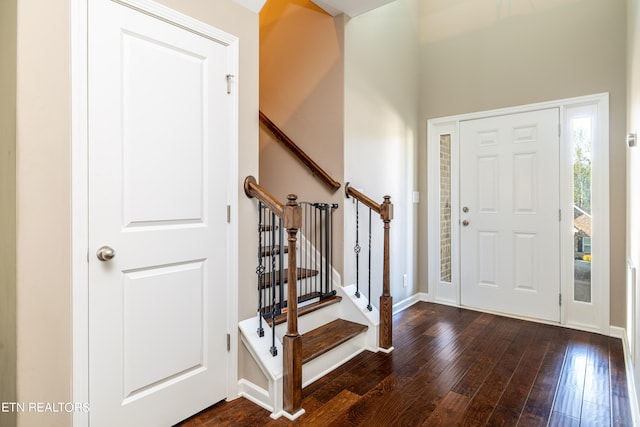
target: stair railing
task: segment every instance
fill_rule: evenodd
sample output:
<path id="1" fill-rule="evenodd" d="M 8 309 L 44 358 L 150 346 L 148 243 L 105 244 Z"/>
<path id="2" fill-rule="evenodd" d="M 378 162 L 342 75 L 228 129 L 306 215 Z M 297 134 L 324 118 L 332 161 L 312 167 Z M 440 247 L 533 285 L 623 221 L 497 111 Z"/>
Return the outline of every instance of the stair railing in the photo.
<path id="1" fill-rule="evenodd" d="M 291 152 L 294 156 L 308 168 L 310 172 L 324 183 L 331 190 L 336 191 L 341 187 L 340 183 L 334 179 L 321 167 L 305 152 L 296 144 L 277 126 L 261 111 L 259 113 L 259 120 L 272 134 L 278 142 Z"/>
<path id="2" fill-rule="evenodd" d="M 293 415 L 300 410 L 302 402 L 302 341 L 298 330 L 297 285 L 297 259 L 296 254 L 297 234 L 302 224 L 302 210 L 297 201 L 297 196 L 290 194 L 287 203 L 283 204 L 257 183 L 255 177 L 249 176 L 245 179 L 244 186 L 245 194 L 250 198 L 256 198 L 277 217 L 282 220 L 282 228 L 286 230 L 288 237 L 288 283 L 293 285 L 288 286 L 287 307 L 287 330 L 283 340 L 283 363 L 284 367 L 283 380 L 283 409 Z M 273 310 L 276 304 L 272 302 Z"/>
<path id="3" fill-rule="evenodd" d="M 393 205 L 390 200 L 390 196 L 384 196 L 384 200 L 380 205 L 369 197 L 352 187 L 347 183 L 345 186 L 345 193 L 347 198 L 353 197 L 356 201 L 356 244 L 354 250 L 356 254 L 356 296 L 360 298 L 359 279 L 359 257 L 361 250 L 359 235 L 359 204 L 361 203 L 369 208 L 369 232 L 368 236 L 369 254 L 369 281 L 368 279 L 369 292 L 368 296 L 370 302 L 372 297 L 371 292 L 371 212 L 375 212 L 379 214 L 384 226 L 383 263 L 383 283 L 382 294 L 380 297 L 380 313 L 379 344 L 382 349 L 391 349 L 392 345 L 392 309 L 393 301 L 390 291 L 390 223 L 393 218 Z M 369 301 L 368 308 L 371 312 L 372 308 Z"/>

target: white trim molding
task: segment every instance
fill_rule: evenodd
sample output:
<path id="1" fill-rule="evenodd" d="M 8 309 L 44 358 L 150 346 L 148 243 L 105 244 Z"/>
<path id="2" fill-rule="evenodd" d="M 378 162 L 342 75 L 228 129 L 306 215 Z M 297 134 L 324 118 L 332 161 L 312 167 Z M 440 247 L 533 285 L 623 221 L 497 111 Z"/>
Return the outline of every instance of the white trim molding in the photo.
<path id="1" fill-rule="evenodd" d="M 636 387 L 634 368 L 628 340 L 628 335 L 625 328 L 611 325 L 610 328 L 610 336 L 621 339 L 623 347 L 625 363 L 625 368 L 628 393 L 633 424 L 635 426 L 640 425 L 640 409 L 638 403 L 638 397 Z"/>
<path id="2" fill-rule="evenodd" d="M 567 129 L 569 113 L 578 108 L 591 108 L 595 110 L 596 125 L 594 138 L 592 184 L 594 207 L 592 215 L 594 231 L 597 235 L 597 243 L 594 238 L 594 251 L 599 252 L 593 257 L 592 286 L 592 303 L 573 302 L 573 192 L 572 159 L 568 140 L 570 132 L 562 130 L 560 157 L 561 167 L 560 188 L 561 208 L 563 212 L 561 226 L 561 276 L 559 280 L 562 297 L 560 324 L 573 328 L 609 335 L 610 302 L 609 263 L 610 252 L 609 237 L 609 93 L 598 94 L 440 118 L 427 120 L 428 169 L 428 203 L 429 267 L 428 288 L 431 301 L 447 305 L 460 306 L 460 259 L 459 224 L 459 126 L 462 121 L 554 108 L 560 109 L 561 129 Z M 451 231 L 452 275 L 451 282 L 441 282 L 440 275 L 440 135 L 451 135 L 451 194 Z"/>

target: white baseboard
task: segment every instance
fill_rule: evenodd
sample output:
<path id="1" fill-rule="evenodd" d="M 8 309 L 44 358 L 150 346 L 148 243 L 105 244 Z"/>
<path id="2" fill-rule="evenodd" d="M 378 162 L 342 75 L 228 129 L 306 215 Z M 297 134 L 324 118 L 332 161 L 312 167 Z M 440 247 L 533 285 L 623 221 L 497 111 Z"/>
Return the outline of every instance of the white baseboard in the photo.
<path id="1" fill-rule="evenodd" d="M 270 403 L 271 401 L 268 391 L 258 386 L 251 382 L 244 379 L 239 379 L 238 384 L 239 396 L 241 396 L 269 411 L 273 413 L 274 409 Z"/>
<path id="2" fill-rule="evenodd" d="M 393 304 L 392 311 L 393 315 L 404 310 L 414 304 L 420 301 L 418 293 L 413 295 L 403 300 Z"/>
<path id="3" fill-rule="evenodd" d="M 626 331 L 624 328 L 616 326 L 610 326 L 610 336 L 621 339 L 623 346 L 628 393 L 630 402 L 633 425 L 640 425 L 640 412 L 637 393 L 635 385 L 636 384 L 635 380 L 634 367 L 632 362 L 630 349 Z"/>

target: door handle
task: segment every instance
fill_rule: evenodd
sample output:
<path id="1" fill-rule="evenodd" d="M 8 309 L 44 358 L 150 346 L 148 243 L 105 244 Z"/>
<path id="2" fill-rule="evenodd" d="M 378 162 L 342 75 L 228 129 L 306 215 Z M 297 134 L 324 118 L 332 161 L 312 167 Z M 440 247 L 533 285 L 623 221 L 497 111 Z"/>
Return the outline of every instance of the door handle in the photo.
<path id="1" fill-rule="evenodd" d="M 467 226 L 469 225 L 469 221 L 467 220 L 463 220 L 462 223 L 462 225 L 466 227 Z"/>
<path id="2" fill-rule="evenodd" d="M 96 255 L 99 260 L 105 262 L 110 260 L 114 258 L 116 254 L 115 250 L 112 248 L 108 246 L 102 246 L 97 250 Z"/>

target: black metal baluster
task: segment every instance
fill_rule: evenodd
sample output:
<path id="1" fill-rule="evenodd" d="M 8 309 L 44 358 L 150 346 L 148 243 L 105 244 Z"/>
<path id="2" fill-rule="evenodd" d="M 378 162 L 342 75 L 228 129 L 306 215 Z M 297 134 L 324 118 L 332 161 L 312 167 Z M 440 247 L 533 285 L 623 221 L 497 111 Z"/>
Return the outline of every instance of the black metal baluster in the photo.
<path id="1" fill-rule="evenodd" d="M 258 266 L 256 269 L 256 273 L 258 277 L 258 315 L 259 323 L 257 332 L 260 337 L 264 337 L 264 329 L 262 324 L 263 318 L 262 318 L 264 309 L 263 304 L 263 284 L 265 268 L 263 262 L 263 216 L 264 204 L 259 203 L 258 240 Z"/>
<path id="2" fill-rule="evenodd" d="M 304 218 L 303 227 L 300 231 L 300 236 L 302 236 L 304 231 L 305 240 L 304 244 L 304 248 L 305 252 L 304 259 L 303 271 L 307 271 L 311 265 L 310 259 L 311 253 L 310 248 L 309 233 L 311 229 L 310 222 L 311 209 L 309 209 L 309 203 L 305 202 L 303 206 L 304 212 Z M 309 280 L 304 280 L 304 291 L 304 295 L 309 295 Z M 302 250 L 302 245 L 300 245 L 300 250 Z"/>
<path id="3" fill-rule="evenodd" d="M 284 277 L 285 279 L 284 268 L 285 244 L 284 234 L 283 219 L 279 218 L 279 231 L 278 254 L 280 277 L 280 284 L 278 292 L 278 305 L 277 314 L 281 313 L 284 306 L 285 306 L 284 295 Z"/>
<path id="4" fill-rule="evenodd" d="M 372 296 L 371 293 L 371 259 L 372 237 L 372 209 L 369 209 L 369 256 L 368 287 L 368 302 L 367 309 L 372 312 L 371 300 Z"/>
<path id="5" fill-rule="evenodd" d="M 330 205 L 329 214 L 329 231 L 328 235 L 330 239 L 328 243 L 329 251 L 329 255 L 328 259 L 329 265 L 328 272 L 329 270 L 329 290 L 332 295 L 336 295 L 336 291 L 333 287 L 333 273 L 333 257 L 334 249 L 333 242 L 334 244 L 333 233 L 333 213 L 339 206 L 338 204 L 334 204 Z"/>
<path id="6" fill-rule="evenodd" d="M 272 338 L 272 345 L 270 351 L 273 357 L 277 355 L 277 349 L 275 345 L 275 335 L 276 297 L 276 289 L 277 283 L 276 276 L 276 226 L 275 213 L 271 212 L 271 237 L 270 244 L 271 266 L 271 284 L 269 292 L 269 296 L 271 301 L 271 316 Z M 280 279 L 284 276 L 280 270 Z"/>
<path id="7" fill-rule="evenodd" d="M 359 289 L 359 256 L 361 249 L 359 242 L 359 202 L 356 198 L 356 242 L 354 247 L 354 251 L 356 255 L 356 292 L 355 294 L 358 299 L 361 295 Z"/>
<path id="8" fill-rule="evenodd" d="M 318 267 L 318 208 L 314 202 L 311 212 L 311 222 L 313 229 L 313 240 L 312 238 L 313 246 L 313 251 L 311 254 L 311 264 L 314 270 Z M 312 288 L 311 288 L 315 295 L 321 294 L 318 290 L 318 279 L 320 272 L 317 273 L 311 280 L 313 283 Z"/>

